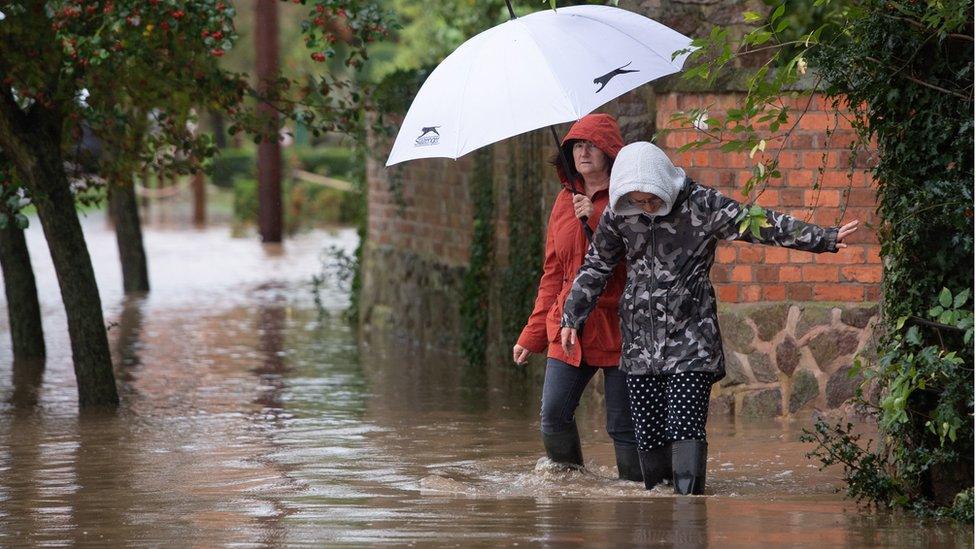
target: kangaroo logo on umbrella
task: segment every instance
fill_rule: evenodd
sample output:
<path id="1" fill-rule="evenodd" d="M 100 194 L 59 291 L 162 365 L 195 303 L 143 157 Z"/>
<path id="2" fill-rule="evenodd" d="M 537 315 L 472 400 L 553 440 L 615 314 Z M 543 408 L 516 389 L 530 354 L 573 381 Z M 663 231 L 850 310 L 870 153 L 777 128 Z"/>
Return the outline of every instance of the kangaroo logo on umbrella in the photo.
<path id="1" fill-rule="evenodd" d="M 636 72 L 640 71 L 636 69 L 630 70 L 623 70 L 633 62 L 628 62 L 628 63 L 602 76 L 598 77 L 593 80 L 594 84 L 599 84 L 600 88 L 594 93 L 599 93 L 609 82 L 613 78 L 622 74 Z"/>
<path id="2" fill-rule="evenodd" d="M 440 136 L 437 130 L 440 126 L 432 126 L 430 127 L 423 127 L 421 134 L 415 141 L 415 146 L 419 147 L 422 146 L 438 145 Z"/>

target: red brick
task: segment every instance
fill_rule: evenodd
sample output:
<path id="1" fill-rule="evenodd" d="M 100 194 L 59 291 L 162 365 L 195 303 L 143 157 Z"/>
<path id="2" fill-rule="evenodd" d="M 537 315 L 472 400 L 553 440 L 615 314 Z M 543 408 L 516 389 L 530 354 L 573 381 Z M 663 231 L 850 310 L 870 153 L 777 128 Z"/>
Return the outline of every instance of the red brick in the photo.
<path id="1" fill-rule="evenodd" d="M 799 264 L 809 263 L 813 262 L 813 258 L 811 253 L 798 250 L 789 249 L 790 263 Z"/>
<path id="2" fill-rule="evenodd" d="M 857 284 L 817 284 L 813 286 L 814 299 L 818 301 L 830 301 L 861 302 L 864 298 L 864 286 Z"/>
<path id="3" fill-rule="evenodd" d="M 798 282 L 802 280 L 802 272 L 800 267 L 794 266 L 782 266 L 779 270 L 779 280 L 783 282 Z"/>
<path id="4" fill-rule="evenodd" d="M 865 295 L 864 300 L 870 302 L 875 302 L 880 300 L 881 296 L 881 285 L 870 285 L 865 288 Z"/>
<path id="5" fill-rule="evenodd" d="M 779 193 L 780 191 L 772 189 L 766 189 L 757 197 L 756 203 L 767 208 L 775 208 L 779 206 Z"/>
<path id="6" fill-rule="evenodd" d="M 762 285 L 754 284 L 749 284 L 741 286 L 740 290 L 740 302 L 757 302 L 761 300 L 762 294 Z"/>
<path id="7" fill-rule="evenodd" d="M 711 280 L 716 283 L 726 283 L 731 281 L 731 267 L 724 265 L 714 264 L 711 269 L 710 274 Z"/>
<path id="8" fill-rule="evenodd" d="M 865 207 L 875 208 L 877 204 L 877 195 L 875 189 L 867 188 L 850 189 L 851 190 L 848 196 L 848 205 L 858 207 L 862 206 Z"/>
<path id="9" fill-rule="evenodd" d="M 778 282 L 779 280 L 779 272 L 780 268 L 777 266 L 761 265 L 756 268 L 756 280 L 761 283 Z"/>
<path id="10" fill-rule="evenodd" d="M 733 168 L 747 168 L 747 156 L 743 153 L 719 153 L 722 159 L 723 157 L 724 162 L 715 165 L 724 165 Z"/>
<path id="11" fill-rule="evenodd" d="M 782 301 L 786 299 L 786 285 L 782 284 L 765 284 L 762 289 L 762 296 L 763 300 L 772 301 Z"/>
<path id="12" fill-rule="evenodd" d="M 880 266 L 850 266 L 840 268 L 845 281 L 867 283 L 880 283 L 882 272 Z"/>
<path id="13" fill-rule="evenodd" d="M 809 130 L 822 131 L 833 126 L 833 117 L 825 113 L 815 112 L 807 112 L 800 120 L 797 127 L 802 130 Z"/>
<path id="14" fill-rule="evenodd" d="M 786 176 L 786 180 L 788 185 L 795 188 L 807 188 L 812 187 L 816 172 L 812 169 L 799 169 L 795 170 L 791 170 Z"/>
<path id="15" fill-rule="evenodd" d="M 824 171 L 820 181 L 823 187 L 832 188 L 846 188 L 853 185 L 853 180 L 846 170 L 829 169 Z"/>
<path id="16" fill-rule="evenodd" d="M 799 206 L 803 205 L 803 189 L 796 189 L 790 188 L 788 189 L 784 189 L 780 191 L 780 206 Z"/>
<path id="17" fill-rule="evenodd" d="M 764 248 L 762 245 L 752 244 L 746 244 L 744 245 L 740 245 L 738 252 L 738 259 L 740 263 L 759 263 L 763 261 L 764 252 Z"/>
<path id="18" fill-rule="evenodd" d="M 803 276 L 803 280 L 807 282 L 836 282 L 838 279 L 838 269 L 836 266 L 826 265 L 804 265 L 802 269 Z"/>
<path id="19" fill-rule="evenodd" d="M 878 264 L 882 263 L 881 255 L 881 246 L 877 245 L 864 247 L 865 255 L 865 262 L 872 264 Z"/>
<path id="20" fill-rule="evenodd" d="M 793 134 L 790 139 L 788 147 L 794 150 L 810 149 L 814 148 L 814 136 L 809 134 L 797 132 Z"/>
<path id="21" fill-rule="evenodd" d="M 738 265 L 733 267 L 731 273 L 731 277 L 732 281 L 737 282 L 752 282 L 752 267 L 743 265 Z"/>
<path id="22" fill-rule="evenodd" d="M 847 265 L 864 264 L 864 249 L 858 246 L 854 246 L 839 250 L 837 253 L 822 253 L 814 255 L 815 262 L 821 264 Z"/>
<path id="23" fill-rule="evenodd" d="M 779 157 L 779 168 L 782 170 L 789 170 L 798 167 L 799 163 L 798 159 L 799 155 L 796 153 L 790 152 L 785 150 Z"/>
<path id="24" fill-rule="evenodd" d="M 709 156 L 707 152 L 699 150 L 700 151 L 694 151 L 692 155 L 692 165 L 697 167 L 708 166 Z"/>
<path id="25" fill-rule="evenodd" d="M 806 152 L 802 154 L 802 164 L 804 168 L 814 170 L 818 169 L 820 166 L 824 165 L 825 160 L 824 157 L 824 152 Z"/>
<path id="26" fill-rule="evenodd" d="M 716 261 L 719 263 L 733 263 L 736 259 L 736 248 L 728 244 L 719 244 L 716 253 Z"/>
<path id="27" fill-rule="evenodd" d="M 716 286 L 716 291 L 718 299 L 723 302 L 738 302 L 738 286 L 734 284 L 722 284 Z"/>
<path id="28" fill-rule="evenodd" d="M 765 263 L 770 264 L 783 264 L 789 262 L 789 249 L 780 247 L 771 246 L 765 249 Z"/>
<path id="29" fill-rule="evenodd" d="M 807 284 L 790 284 L 786 286 L 787 299 L 795 301 L 809 301 L 813 300 L 813 289 L 811 285 Z"/>

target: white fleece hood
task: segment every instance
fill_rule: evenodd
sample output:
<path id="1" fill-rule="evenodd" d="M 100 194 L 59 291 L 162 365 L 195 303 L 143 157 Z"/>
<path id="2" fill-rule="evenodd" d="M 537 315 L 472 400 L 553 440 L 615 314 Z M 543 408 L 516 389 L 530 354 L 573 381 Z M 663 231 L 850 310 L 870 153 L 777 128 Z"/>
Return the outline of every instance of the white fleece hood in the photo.
<path id="1" fill-rule="evenodd" d="M 660 148 L 648 142 L 636 142 L 625 146 L 620 150 L 614 162 L 611 174 L 609 189 L 609 204 L 616 215 L 636 215 L 644 212 L 639 206 L 632 204 L 626 194 L 633 191 L 655 194 L 665 202 L 663 207 L 650 215 L 665 215 L 670 212 L 679 193 L 683 188 L 686 176 L 684 170 L 675 166 Z"/>

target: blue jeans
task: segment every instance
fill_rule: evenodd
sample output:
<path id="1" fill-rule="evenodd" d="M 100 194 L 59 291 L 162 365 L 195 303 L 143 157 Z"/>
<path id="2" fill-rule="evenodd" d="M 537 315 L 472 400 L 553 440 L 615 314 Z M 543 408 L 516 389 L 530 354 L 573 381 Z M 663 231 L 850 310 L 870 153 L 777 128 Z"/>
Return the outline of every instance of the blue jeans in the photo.
<path id="1" fill-rule="evenodd" d="M 575 421 L 575 411 L 578 406 L 582 394 L 588 383 L 597 372 L 602 370 L 604 374 L 605 404 L 606 410 L 606 431 L 616 443 L 636 445 L 636 440 L 626 381 L 627 376 L 616 367 L 608 368 L 591 367 L 583 364 L 578 368 L 550 357 L 547 362 L 543 391 L 541 417 L 541 429 L 544 434 L 554 434 L 571 429 Z"/>

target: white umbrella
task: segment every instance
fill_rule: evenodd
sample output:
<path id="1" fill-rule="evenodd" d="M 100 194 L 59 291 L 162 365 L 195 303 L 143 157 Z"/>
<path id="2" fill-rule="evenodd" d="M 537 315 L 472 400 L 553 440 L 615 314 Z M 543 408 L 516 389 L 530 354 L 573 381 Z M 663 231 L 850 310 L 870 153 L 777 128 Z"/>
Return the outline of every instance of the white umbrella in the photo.
<path id="1" fill-rule="evenodd" d="M 482 146 L 538 128 L 579 119 L 601 105 L 647 82 L 680 71 L 689 51 L 672 58 L 673 52 L 690 48 L 691 39 L 649 18 L 621 9 L 605 6 L 586 5 L 541 11 L 508 21 L 479 34 L 461 45 L 432 72 L 419 91 L 404 119 L 387 162 L 387 166 L 413 159 L 436 157 L 457 158 Z"/>

